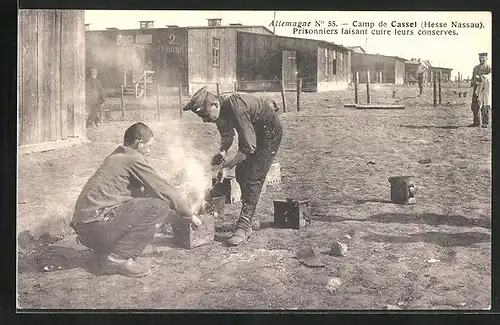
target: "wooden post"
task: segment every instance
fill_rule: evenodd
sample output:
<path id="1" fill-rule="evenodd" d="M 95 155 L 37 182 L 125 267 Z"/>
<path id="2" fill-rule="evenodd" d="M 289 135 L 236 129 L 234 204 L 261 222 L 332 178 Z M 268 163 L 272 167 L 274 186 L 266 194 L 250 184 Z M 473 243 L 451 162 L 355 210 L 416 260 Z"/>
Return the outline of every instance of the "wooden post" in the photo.
<path id="1" fill-rule="evenodd" d="M 302 79 L 298 79 L 297 84 L 297 111 L 300 111 L 300 97 L 302 86 Z"/>
<path id="2" fill-rule="evenodd" d="M 124 118 L 125 117 L 124 112 L 124 85 L 121 85 L 121 110 L 122 118 Z"/>
<path id="3" fill-rule="evenodd" d="M 220 97 L 220 84 L 218 83 L 216 83 L 216 89 L 217 97 Z"/>
<path id="4" fill-rule="evenodd" d="M 439 71 L 438 80 L 438 102 L 440 106 L 442 102 L 441 82 L 442 84 L 442 75 L 441 71 Z"/>
<path id="5" fill-rule="evenodd" d="M 234 92 L 237 92 L 237 81 L 235 81 L 234 84 Z"/>
<path id="6" fill-rule="evenodd" d="M 183 109 L 182 102 L 182 84 L 179 84 L 178 94 L 179 104 L 179 116 L 181 120 L 182 118 Z"/>
<path id="7" fill-rule="evenodd" d="M 458 79 L 457 77 L 458 88 L 460 88 L 461 80 L 460 81 L 461 76 L 459 71 L 458 74 Z"/>
<path id="8" fill-rule="evenodd" d="M 160 102 L 159 98 L 160 90 L 159 84 L 157 84 L 157 119 L 160 120 Z"/>
<path id="9" fill-rule="evenodd" d="M 367 94 L 367 103 L 370 104 L 370 71 L 368 70 L 366 70 L 366 76 L 367 80 L 366 84 Z"/>
<path id="10" fill-rule="evenodd" d="M 142 121 L 143 117 L 143 111 L 144 101 L 144 97 L 140 98 L 140 118 Z"/>
<path id="11" fill-rule="evenodd" d="M 282 78 L 281 83 L 281 91 L 283 106 L 283 112 L 286 112 L 286 105 L 285 90 L 284 81 Z"/>
<path id="12" fill-rule="evenodd" d="M 433 105 L 436 106 L 437 106 L 437 84 L 436 80 L 437 78 L 436 73 L 434 70 L 433 77 Z"/>
<path id="13" fill-rule="evenodd" d="M 354 81 L 354 98 L 355 104 L 359 104 L 358 96 L 359 78 L 359 73 L 360 72 L 356 71 Z"/>

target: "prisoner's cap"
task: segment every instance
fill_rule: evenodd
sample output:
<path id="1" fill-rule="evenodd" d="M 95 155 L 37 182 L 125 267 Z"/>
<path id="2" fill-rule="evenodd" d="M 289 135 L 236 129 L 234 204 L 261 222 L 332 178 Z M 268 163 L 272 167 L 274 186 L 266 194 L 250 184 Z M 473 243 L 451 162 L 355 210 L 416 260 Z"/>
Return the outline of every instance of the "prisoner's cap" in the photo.
<path id="1" fill-rule="evenodd" d="M 188 111 L 190 110 L 196 113 L 199 113 L 203 108 L 204 110 L 204 104 L 207 99 L 210 99 L 215 96 L 206 90 L 206 86 L 195 92 L 195 93 L 191 98 L 189 102 L 187 103 L 183 109 L 183 111 Z"/>
<path id="2" fill-rule="evenodd" d="M 485 52 L 481 52 L 483 53 L 479 53 L 479 57 L 487 57 L 488 54 Z"/>

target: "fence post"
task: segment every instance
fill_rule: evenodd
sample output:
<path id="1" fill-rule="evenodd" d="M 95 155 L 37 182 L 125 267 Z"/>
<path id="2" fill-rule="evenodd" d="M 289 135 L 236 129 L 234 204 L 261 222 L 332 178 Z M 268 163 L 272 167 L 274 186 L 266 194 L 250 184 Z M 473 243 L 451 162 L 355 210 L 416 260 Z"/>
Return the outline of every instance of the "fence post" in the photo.
<path id="1" fill-rule="evenodd" d="M 121 85 L 121 113 L 123 119 L 125 117 L 124 112 L 124 85 Z"/>
<path id="2" fill-rule="evenodd" d="M 436 80 L 437 78 L 435 70 L 433 73 L 433 106 L 437 106 L 437 84 Z"/>
<path id="3" fill-rule="evenodd" d="M 357 104 L 359 103 L 358 96 L 359 78 L 359 73 L 360 72 L 356 71 L 354 81 L 354 98 L 355 104 Z"/>
<path id="4" fill-rule="evenodd" d="M 442 94 L 441 87 L 442 79 L 442 75 L 441 71 L 439 71 L 438 80 L 438 101 L 440 106 L 442 103 Z"/>
<path id="5" fill-rule="evenodd" d="M 181 120 L 182 118 L 183 109 L 182 102 L 182 84 L 179 84 L 178 94 L 179 104 L 179 116 Z"/>
<path id="6" fill-rule="evenodd" d="M 234 84 L 234 92 L 237 92 L 237 81 L 235 81 Z"/>
<path id="7" fill-rule="evenodd" d="M 366 82 L 367 96 L 367 104 L 370 104 L 370 71 L 368 70 L 366 70 L 367 84 Z"/>
<path id="8" fill-rule="evenodd" d="M 160 90 L 159 84 L 157 84 L 157 119 L 160 120 L 160 102 L 159 98 Z"/>
<path id="9" fill-rule="evenodd" d="M 142 121 L 143 117 L 144 101 L 144 97 L 143 97 L 141 98 L 140 99 L 140 118 Z"/>
<path id="10" fill-rule="evenodd" d="M 216 83 L 216 89 L 217 97 L 220 97 L 220 84 L 218 83 Z"/>
<path id="11" fill-rule="evenodd" d="M 281 83 L 281 90 L 283 105 L 283 112 L 286 112 L 286 105 L 285 90 L 284 81 L 282 78 Z"/>
<path id="12" fill-rule="evenodd" d="M 298 79 L 297 84 L 297 111 L 300 111 L 300 97 L 302 86 L 302 79 Z"/>
<path id="13" fill-rule="evenodd" d="M 104 121 L 103 106 L 102 104 L 99 104 L 100 116 L 99 115 L 100 122 L 103 122 Z"/>

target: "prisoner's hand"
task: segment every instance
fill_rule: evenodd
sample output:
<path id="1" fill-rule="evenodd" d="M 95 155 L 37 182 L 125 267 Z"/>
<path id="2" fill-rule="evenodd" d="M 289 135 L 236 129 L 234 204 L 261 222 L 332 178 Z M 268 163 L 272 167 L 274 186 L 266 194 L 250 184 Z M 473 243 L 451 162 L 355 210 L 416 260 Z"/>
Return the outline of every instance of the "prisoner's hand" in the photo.
<path id="1" fill-rule="evenodd" d="M 220 152 L 221 153 L 216 154 L 212 159 L 212 166 L 221 165 L 225 160 L 224 154 Z"/>
<path id="2" fill-rule="evenodd" d="M 202 222 L 197 216 L 193 214 L 191 217 L 190 223 L 191 221 L 191 226 L 195 229 L 199 227 L 202 223 Z"/>
<path id="3" fill-rule="evenodd" d="M 217 181 L 221 183 L 226 179 L 229 174 L 229 170 L 226 168 L 221 168 L 219 172 L 217 177 Z"/>

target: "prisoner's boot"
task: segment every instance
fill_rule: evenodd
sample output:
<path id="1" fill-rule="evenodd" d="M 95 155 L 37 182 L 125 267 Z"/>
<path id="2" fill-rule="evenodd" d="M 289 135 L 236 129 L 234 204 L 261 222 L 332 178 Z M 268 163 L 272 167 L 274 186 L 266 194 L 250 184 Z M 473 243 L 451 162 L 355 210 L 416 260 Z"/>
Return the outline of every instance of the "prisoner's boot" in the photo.
<path id="1" fill-rule="evenodd" d="M 481 124 L 480 123 L 479 111 L 475 112 L 474 110 L 473 113 L 473 123 L 467 126 L 470 127 L 480 127 Z"/>
<path id="2" fill-rule="evenodd" d="M 243 243 L 251 237 L 253 231 L 252 228 L 251 221 L 248 217 L 241 216 L 239 220 L 238 221 L 236 228 L 232 236 L 226 243 L 230 246 L 237 246 Z"/>
<path id="3" fill-rule="evenodd" d="M 228 241 L 227 244 L 232 246 L 236 246 L 241 244 L 247 240 L 252 234 L 252 221 L 254 218 L 256 208 L 256 204 L 252 203 L 242 202 L 242 207 L 240 217 L 237 223 L 236 228 L 232 236 Z M 260 228 L 260 222 L 259 225 Z"/>
<path id="4" fill-rule="evenodd" d="M 259 230 L 261 225 L 259 220 L 258 217 L 255 216 L 252 218 L 251 225 L 252 230 Z"/>
<path id="5" fill-rule="evenodd" d="M 101 256 L 100 259 L 100 263 L 101 273 L 106 274 L 113 273 L 117 273 L 125 276 L 132 277 L 142 277 L 150 274 L 151 272 L 150 267 L 141 263 L 134 258 L 122 258 L 116 254 L 112 253 L 105 257 Z"/>

